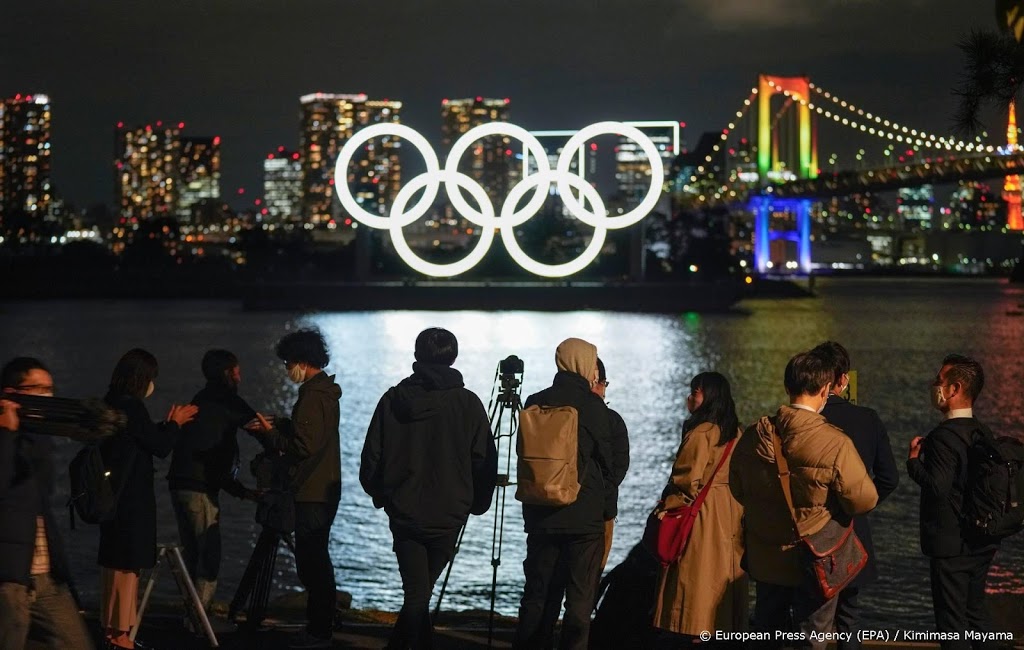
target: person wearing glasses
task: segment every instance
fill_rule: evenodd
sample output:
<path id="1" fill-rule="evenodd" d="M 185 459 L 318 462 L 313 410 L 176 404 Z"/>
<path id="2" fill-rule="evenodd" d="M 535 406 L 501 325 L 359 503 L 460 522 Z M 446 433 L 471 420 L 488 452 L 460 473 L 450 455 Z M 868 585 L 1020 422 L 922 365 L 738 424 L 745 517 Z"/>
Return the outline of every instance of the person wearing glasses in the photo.
<path id="1" fill-rule="evenodd" d="M 54 442 L 51 437 L 18 431 L 17 403 L 0 399 L 0 570 L 0 648 L 24 648 L 30 633 L 48 648 L 76 648 L 91 649 L 93 645 L 72 594 L 69 566 L 51 504 L 56 474 L 54 463 Z M 48 369 L 37 359 L 21 357 L 9 361 L 0 372 L 3 393 L 43 396 L 54 396 L 54 382 Z"/>

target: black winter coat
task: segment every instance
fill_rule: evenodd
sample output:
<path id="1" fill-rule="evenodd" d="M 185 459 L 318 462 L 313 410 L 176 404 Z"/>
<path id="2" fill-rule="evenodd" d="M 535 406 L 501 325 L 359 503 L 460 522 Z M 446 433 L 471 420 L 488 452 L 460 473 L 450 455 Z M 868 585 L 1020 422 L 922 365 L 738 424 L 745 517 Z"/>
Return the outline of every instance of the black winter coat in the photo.
<path id="1" fill-rule="evenodd" d="M 167 477 L 170 490 L 186 490 L 216 494 L 222 489 L 241 499 L 247 491 L 236 477 L 239 459 L 239 448 L 237 440 L 237 430 L 256 416 L 255 412 L 236 392 L 221 384 L 209 383 L 196 394 L 191 403 L 199 407 L 199 411 L 194 420 L 183 427 L 175 447 Z"/>
<path id="2" fill-rule="evenodd" d="M 153 457 L 166 458 L 173 448 L 180 430 L 177 424 L 172 422 L 154 423 L 142 401 L 131 395 L 106 395 L 108 405 L 125 412 L 127 418 L 126 430 L 103 442 L 101 447 L 106 465 L 111 473 L 111 481 L 120 494 L 114 521 L 100 524 L 100 538 L 98 562 L 102 567 L 126 570 L 135 570 L 154 567 L 156 557 L 156 510 Z"/>
<path id="3" fill-rule="evenodd" d="M 324 503 L 338 502 L 341 491 L 340 438 L 339 432 L 341 388 L 335 382 L 335 376 L 320 372 L 302 384 L 290 418 L 279 419 L 271 431 L 259 431 L 254 434 L 266 448 L 283 452 L 285 461 L 290 464 L 291 485 L 297 502 Z"/>
<path id="4" fill-rule="evenodd" d="M 558 371 L 551 387 L 528 397 L 525 406 L 571 406 L 577 409 L 579 426 L 578 439 L 579 452 L 577 466 L 581 488 L 576 501 L 566 506 L 522 505 L 526 533 L 559 534 L 595 534 L 604 532 L 604 516 L 607 487 L 613 476 L 611 439 L 608 409 L 603 400 L 590 390 L 589 382 L 578 374 L 566 371 Z"/>
<path id="5" fill-rule="evenodd" d="M 55 445 L 49 436 L 0 430 L 0 584 L 9 582 L 31 585 L 30 572 L 35 543 L 37 516 L 44 516 L 50 559 L 50 574 L 58 582 L 70 582 L 70 576 L 63 543 L 51 505 L 55 476 L 53 457 Z"/>
<path id="6" fill-rule="evenodd" d="M 627 427 L 620 414 L 608 408 L 609 417 L 612 471 L 608 485 L 605 503 L 604 518 L 609 521 L 617 516 L 617 501 L 619 487 L 624 479 L 629 467 L 629 444 Z"/>
<path id="7" fill-rule="evenodd" d="M 944 421 L 929 433 L 923 440 L 919 457 L 907 460 L 907 469 L 910 476 L 921 488 L 920 513 L 920 539 L 922 552 L 929 557 L 945 558 L 977 553 L 998 547 L 998 543 L 981 543 L 968 539 L 961 528 L 959 517 L 968 476 L 968 444 L 973 432 L 984 425 L 974 418 L 952 418 Z"/>
<path id="8" fill-rule="evenodd" d="M 471 514 L 481 515 L 489 509 L 496 481 L 497 453 L 486 411 L 478 396 L 464 387 L 462 375 L 451 367 L 417 362 L 413 364 L 413 374 L 385 393 L 380 399 L 368 429 L 361 457 L 360 482 L 376 507 L 385 509 L 390 519 L 391 527 L 397 534 L 409 533 L 440 534 L 459 529 Z"/>
<path id="9" fill-rule="evenodd" d="M 876 487 L 879 504 L 895 490 L 899 481 L 899 471 L 894 458 L 887 430 L 876 412 L 872 409 L 854 404 L 836 395 L 830 395 L 822 414 L 829 423 L 839 428 L 851 438 Z M 878 573 L 870 523 L 867 515 L 860 515 L 853 518 L 855 532 L 864 545 L 868 555 L 867 565 L 848 586 L 858 587 L 875 580 Z"/>

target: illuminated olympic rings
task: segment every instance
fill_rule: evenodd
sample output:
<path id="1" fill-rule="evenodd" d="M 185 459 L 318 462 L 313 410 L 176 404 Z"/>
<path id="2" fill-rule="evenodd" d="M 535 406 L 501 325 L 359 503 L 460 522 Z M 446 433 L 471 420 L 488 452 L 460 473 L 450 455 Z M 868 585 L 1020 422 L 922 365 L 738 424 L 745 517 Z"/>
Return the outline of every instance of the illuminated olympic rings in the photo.
<path id="1" fill-rule="evenodd" d="M 608 230 L 624 228 L 639 222 L 654 208 L 661 195 L 664 172 L 660 151 L 641 130 L 623 123 L 609 121 L 592 124 L 573 135 L 564 146 L 555 169 L 550 168 L 546 151 L 537 138 L 521 127 L 503 122 L 486 123 L 469 130 L 454 143 L 443 170 L 433 149 L 423 136 L 407 126 L 390 123 L 378 124 L 361 129 L 347 141 L 339 153 L 335 170 L 335 186 L 340 201 L 347 213 L 363 225 L 389 231 L 397 254 L 414 270 L 433 277 L 451 277 L 468 271 L 481 261 L 492 244 L 497 228 L 511 257 L 524 269 L 543 277 L 564 277 L 580 271 L 596 259 L 604 243 Z M 608 134 L 620 134 L 636 141 L 651 165 L 650 187 L 642 202 L 633 209 L 621 215 L 610 217 L 597 191 L 581 177 L 569 171 L 573 158 L 589 139 Z M 346 181 L 350 163 L 366 142 L 379 137 L 401 137 L 421 153 L 427 170 L 405 184 L 395 197 L 389 216 L 378 216 L 363 208 L 353 197 Z M 568 213 L 594 229 L 594 234 L 588 246 L 578 258 L 562 264 L 546 264 L 536 261 L 524 252 L 515 238 L 515 229 L 537 214 L 548 196 L 551 183 L 555 183 Z M 419 257 L 406 242 L 403 229 L 424 216 L 433 204 L 442 183 L 453 208 L 463 217 L 480 228 L 480 237 L 471 252 L 461 260 L 445 264 L 430 263 Z M 537 169 L 512 187 L 498 214 L 484 188 L 472 178 L 457 171 L 459 161 L 469 146 L 482 138 L 497 135 L 516 138 L 524 144 L 524 158 L 532 157 Z M 532 197 L 517 211 L 518 204 L 530 190 L 535 190 Z M 462 189 L 480 206 L 475 209 L 465 198 Z M 414 205 L 409 205 L 413 196 L 422 190 L 422 195 Z"/>

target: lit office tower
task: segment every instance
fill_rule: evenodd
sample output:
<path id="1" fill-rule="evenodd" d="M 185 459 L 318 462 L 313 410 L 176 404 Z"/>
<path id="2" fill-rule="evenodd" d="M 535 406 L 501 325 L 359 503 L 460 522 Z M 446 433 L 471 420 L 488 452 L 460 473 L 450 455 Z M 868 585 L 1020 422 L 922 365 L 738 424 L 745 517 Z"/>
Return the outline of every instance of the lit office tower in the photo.
<path id="1" fill-rule="evenodd" d="M 264 175 L 263 182 L 263 221 L 274 224 L 299 221 L 301 216 L 302 184 L 302 166 L 298 152 L 289 152 L 282 146 L 272 153 L 268 154 L 263 164 Z"/>
<path id="2" fill-rule="evenodd" d="M 181 152 L 178 172 L 179 190 L 177 214 L 184 219 L 191 219 L 193 206 L 205 200 L 215 200 L 220 198 L 220 148 L 221 140 L 219 136 L 212 137 L 182 137 L 180 147 Z"/>
<path id="3" fill-rule="evenodd" d="M 115 147 L 116 186 L 115 191 L 121 219 L 134 221 L 154 217 L 170 217 L 176 215 L 179 192 L 178 182 L 182 148 L 180 129 L 183 125 L 164 125 L 161 121 L 151 125 L 134 128 L 125 127 L 123 123 L 118 123 Z"/>
<path id="4" fill-rule="evenodd" d="M 522 144 L 505 134 L 481 138 L 463 154 L 458 169 L 481 184 L 491 198 L 497 212 L 509 190 L 521 177 L 521 162 L 514 154 L 521 152 Z M 509 121 L 510 100 L 477 97 L 473 99 L 442 100 L 442 134 L 443 149 L 446 155 L 456 139 L 474 127 L 491 122 L 505 122 Z"/>
<path id="5" fill-rule="evenodd" d="M 617 188 L 627 207 L 638 205 L 648 193 L 651 183 L 651 167 L 648 158 L 638 143 L 625 136 L 620 136 L 615 151 Z M 681 152 L 680 122 L 670 121 L 658 121 L 656 122 L 625 122 L 629 125 L 636 127 L 652 141 L 660 153 L 667 179 L 674 160 Z"/>
<path id="6" fill-rule="evenodd" d="M 326 226 L 341 213 L 341 207 L 334 197 L 334 169 L 338 154 L 346 141 L 362 127 L 381 122 L 400 122 L 401 102 L 386 100 L 369 100 L 365 94 L 334 94 L 316 93 L 300 97 L 300 159 L 302 166 L 302 216 L 306 223 L 316 227 Z M 369 204 L 376 204 L 375 211 L 382 212 L 384 204 L 392 199 L 400 184 L 400 166 L 398 162 L 399 141 L 395 138 L 382 138 L 364 146 L 364 155 L 355 157 L 358 173 L 351 170 L 347 181 L 356 199 L 370 210 Z"/>
<path id="7" fill-rule="evenodd" d="M 19 95 L 0 101 L 0 225 L 17 213 L 25 213 L 33 223 L 46 217 L 52 198 L 50 170 L 51 152 L 51 109 L 49 97 L 41 94 Z"/>
<path id="8" fill-rule="evenodd" d="M 926 231 L 932 228 L 934 217 L 934 191 L 932 185 L 925 185 L 915 188 L 903 188 L 898 191 L 897 202 L 897 214 L 904 229 L 915 231 Z"/>

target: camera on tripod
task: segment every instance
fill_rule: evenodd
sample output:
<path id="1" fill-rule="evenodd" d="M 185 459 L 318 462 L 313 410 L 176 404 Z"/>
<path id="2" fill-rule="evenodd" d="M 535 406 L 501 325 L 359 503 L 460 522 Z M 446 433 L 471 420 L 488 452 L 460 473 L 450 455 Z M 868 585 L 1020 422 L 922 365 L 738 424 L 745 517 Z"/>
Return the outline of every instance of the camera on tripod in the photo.
<path id="1" fill-rule="evenodd" d="M 511 406 L 518 400 L 519 392 L 522 382 L 522 376 L 524 372 L 524 361 L 515 355 L 510 355 L 504 359 L 500 360 L 498 366 L 498 377 L 500 389 L 498 396 L 499 402 L 506 406 Z"/>

